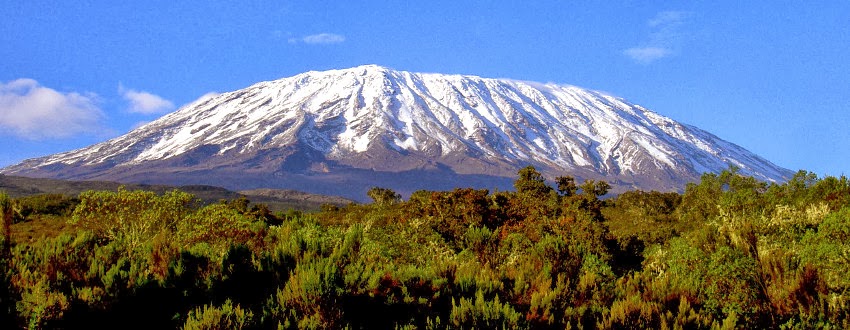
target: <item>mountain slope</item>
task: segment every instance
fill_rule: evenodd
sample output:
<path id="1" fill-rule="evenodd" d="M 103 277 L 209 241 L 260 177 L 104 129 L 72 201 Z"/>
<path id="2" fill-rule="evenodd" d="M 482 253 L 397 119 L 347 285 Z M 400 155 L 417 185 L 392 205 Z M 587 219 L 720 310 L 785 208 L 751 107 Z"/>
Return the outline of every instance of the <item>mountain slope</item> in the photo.
<path id="1" fill-rule="evenodd" d="M 678 189 L 704 172 L 718 172 L 734 164 L 745 174 L 769 181 L 783 180 L 791 172 L 700 129 L 677 122 L 616 97 L 577 87 L 471 76 L 411 73 L 369 65 L 342 70 L 305 73 L 198 100 L 123 136 L 83 149 L 25 161 L 0 171 L 8 174 L 80 179 L 107 179 L 132 182 L 183 184 L 213 184 L 235 189 L 267 187 L 281 187 L 360 198 L 371 185 L 389 186 L 405 193 L 417 189 L 447 189 L 457 185 L 507 188 L 518 168 L 531 164 L 550 176 L 568 174 L 584 178 L 604 178 L 619 188 Z"/>

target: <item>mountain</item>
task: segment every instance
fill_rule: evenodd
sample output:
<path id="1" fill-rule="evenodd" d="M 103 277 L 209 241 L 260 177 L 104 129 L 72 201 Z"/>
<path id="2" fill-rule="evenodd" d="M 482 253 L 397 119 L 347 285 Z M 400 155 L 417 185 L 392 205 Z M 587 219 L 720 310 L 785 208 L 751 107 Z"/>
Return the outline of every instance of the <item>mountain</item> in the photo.
<path id="1" fill-rule="evenodd" d="M 186 185 L 203 184 L 222 186 L 230 189 L 283 188 L 362 199 L 370 186 L 388 187 L 405 194 L 418 189 L 450 189 L 457 186 L 509 189 L 518 169 L 531 164 L 550 178 L 567 174 L 583 179 L 605 179 L 616 189 L 681 190 L 685 183 L 697 180 L 703 172 L 718 172 L 732 165 L 741 169 L 741 173 L 769 181 L 780 181 L 791 176 L 790 172 L 742 148 L 695 127 L 682 124 L 623 99 L 580 87 L 462 75 L 414 73 L 367 65 L 347 69 L 305 73 L 198 100 L 122 136 L 86 148 L 30 160 L 2 169 L 0 173 L 38 177 Z"/>

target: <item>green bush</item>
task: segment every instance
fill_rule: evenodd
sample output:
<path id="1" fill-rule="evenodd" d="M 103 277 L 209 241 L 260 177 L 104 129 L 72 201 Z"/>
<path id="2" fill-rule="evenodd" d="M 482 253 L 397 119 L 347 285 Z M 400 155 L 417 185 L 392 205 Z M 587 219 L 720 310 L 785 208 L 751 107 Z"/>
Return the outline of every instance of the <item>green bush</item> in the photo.
<path id="1" fill-rule="evenodd" d="M 160 195 L 145 191 L 83 192 L 72 215 L 55 212 L 50 219 L 72 220 L 79 225 L 63 227 L 60 234 L 13 246 L 9 234 L 29 224 L 6 222 L 0 296 L 4 328 L 107 328 L 127 326 L 153 328 L 649 328 L 850 328 L 849 242 L 850 238 L 850 191 L 845 178 L 823 178 L 800 172 L 790 183 L 766 185 L 731 170 L 703 176 L 702 181 L 688 186 L 685 194 L 630 192 L 610 200 L 600 200 L 609 187 L 599 180 L 578 184 L 570 177 L 557 178 L 558 191 L 548 186 L 540 173 L 529 167 L 520 172 L 516 192 L 461 189 L 445 192 L 419 191 L 403 202 L 391 191 L 377 190 L 375 204 L 330 208 L 318 213 L 291 212 L 277 217 L 243 199 L 201 207 L 193 196 L 176 191 Z M 68 199 L 43 196 L 26 201 L 46 213 Z M 1 212 L 9 219 L 17 204 L 0 193 Z"/>
<path id="2" fill-rule="evenodd" d="M 160 196 L 152 192 L 138 190 L 129 191 L 120 188 L 117 192 L 99 191 L 88 191 L 80 194 L 80 202 L 73 214 L 73 222 L 107 240 L 119 240 L 128 246 L 130 251 L 134 251 L 146 241 L 162 231 L 173 231 L 178 222 L 190 212 L 195 201 L 194 196 L 175 190 Z"/>
<path id="3" fill-rule="evenodd" d="M 182 329 L 191 330 L 205 330 L 244 329 L 252 326 L 254 315 L 252 311 L 243 309 L 238 303 L 234 306 L 230 300 L 226 300 L 224 304 L 220 306 L 205 305 L 197 308 L 190 312 Z"/>

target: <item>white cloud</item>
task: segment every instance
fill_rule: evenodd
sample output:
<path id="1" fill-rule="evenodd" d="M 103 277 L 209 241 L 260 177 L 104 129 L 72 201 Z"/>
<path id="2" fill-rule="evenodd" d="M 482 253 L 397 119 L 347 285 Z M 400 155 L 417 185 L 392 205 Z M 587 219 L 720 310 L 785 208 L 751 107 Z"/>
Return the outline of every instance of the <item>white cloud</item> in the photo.
<path id="1" fill-rule="evenodd" d="M 337 34 L 329 33 L 321 33 L 319 34 L 309 35 L 302 38 L 300 40 L 296 38 L 289 38 L 289 43 L 296 43 L 299 41 L 309 44 L 319 45 L 324 44 L 334 44 L 341 43 L 345 41 L 345 37 L 341 35 Z"/>
<path id="2" fill-rule="evenodd" d="M 690 12 L 678 11 L 661 11 L 657 15 L 651 19 L 647 21 L 647 25 L 652 29 L 648 37 L 648 41 L 641 46 L 628 48 L 622 53 L 641 64 L 649 64 L 657 60 L 674 55 L 680 43 L 683 35 L 680 29 L 690 15 Z"/>
<path id="3" fill-rule="evenodd" d="M 134 113 L 146 114 L 147 115 L 165 113 L 175 108 L 174 104 L 170 101 L 156 95 L 147 92 L 124 88 L 123 86 L 119 84 L 118 92 L 124 97 L 124 99 L 130 102 L 130 107 L 127 111 Z"/>
<path id="4" fill-rule="evenodd" d="M 103 132 L 102 123 L 104 115 L 97 105 L 97 96 L 93 94 L 85 95 L 73 92 L 63 93 L 40 85 L 37 81 L 30 79 L 19 79 L 6 83 L 0 83 L 0 133 L 33 140 L 69 138 L 81 134 L 97 134 Z"/>
<path id="5" fill-rule="evenodd" d="M 648 64 L 654 61 L 665 57 L 670 55 L 671 51 L 668 49 L 659 47 L 635 47 L 624 50 L 624 54 L 625 54 L 634 60 L 642 64 Z"/>
<path id="6" fill-rule="evenodd" d="M 681 25 L 689 15 L 689 13 L 684 11 L 662 11 L 657 14 L 654 18 L 649 20 L 647 24 L 651 27 L 666 26 L 677 25 Z"/>

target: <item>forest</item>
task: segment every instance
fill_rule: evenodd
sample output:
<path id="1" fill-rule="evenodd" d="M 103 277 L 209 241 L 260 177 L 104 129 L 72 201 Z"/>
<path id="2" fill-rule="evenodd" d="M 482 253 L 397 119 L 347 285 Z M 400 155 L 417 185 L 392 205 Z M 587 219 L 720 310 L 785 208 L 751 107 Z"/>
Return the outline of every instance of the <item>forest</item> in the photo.
<path id="1" fill-rule="evenodd" d="M 203 204 L 196 196 L 177 190 L 161 193 L 141 190 L 87 191 L 75 196 L 45 194 L 16 198 L 0 193 L 0 210 L 4 220 L 0 268 L 0 328 L 102 328 L 265 329 L 274 328 L 343 329 L 601 328 L 706 329 L 766 328 L 773 329 L 850 328 L 850 183 L 846 177 L 822 177 L 802 170 L 786 183 L 763 183 L 732 168 L 718 174 L 706 174 L 679 193 L 632 191 L 609 197 L 606 181 L 580 181 L 568 176 L 546 179 L 531 166 L 519 171 L 512 192 L 461 188 L 450 191 L 416 191 L 406 200 L 388 188 L 369 189 L 370 204 L 324 205 L 316 212 L 277 212 L 243 198 Z"/>

